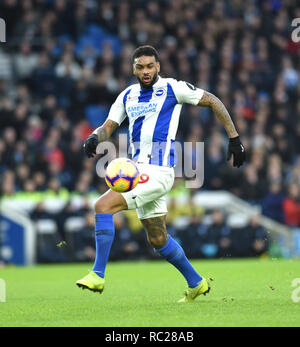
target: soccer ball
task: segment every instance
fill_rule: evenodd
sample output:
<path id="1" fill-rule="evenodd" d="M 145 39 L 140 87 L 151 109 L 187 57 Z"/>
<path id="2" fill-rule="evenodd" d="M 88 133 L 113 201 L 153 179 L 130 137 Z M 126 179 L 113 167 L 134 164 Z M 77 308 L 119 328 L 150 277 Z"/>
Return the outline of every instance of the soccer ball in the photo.
<path id="1" fill-rule="evenodd" d="M 105 180 L 108 186 L 113 190 L 117 192 L 126 192 L 131 190 L 136 187 L 140 177 L 139 171 L 135 163 L 131 160 L 127 158 L 117 158 L 110 162 L 106 169 Z"/>

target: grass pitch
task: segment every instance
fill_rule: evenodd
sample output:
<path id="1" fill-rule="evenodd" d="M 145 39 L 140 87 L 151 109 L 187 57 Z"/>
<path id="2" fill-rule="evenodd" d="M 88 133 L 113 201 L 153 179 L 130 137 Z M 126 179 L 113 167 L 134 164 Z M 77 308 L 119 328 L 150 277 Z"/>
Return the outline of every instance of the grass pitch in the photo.
<path id="1" fill-rule="evenodd" d="M 127 262 L 109 263 L 106 272 L 106 283 L 103 295 L 78 288 L 75 284 L 76 280 L 84 276 L 92 264 L 40 265 L 32 267 L 7 267 L 0 270 L 0 277 L 6 281 L 6 302 L 0 302 L 0 326 L 98 326 L 121 327 L 189 327 L 214 326 L 300 326 L 300 303 L 292 301 L 292 281 L 300 276 L 300 260 L 241 259 L 233 260 L 192 260 L 193 265 L 204 276 L 213 278 L 211 292 L 206 296 L 200 296 L 194 303 L 178 304 L 177 300 L 182 297 L 186 286 L 185 280 L 171 265 L 164 261 L 140 262 Z"/>

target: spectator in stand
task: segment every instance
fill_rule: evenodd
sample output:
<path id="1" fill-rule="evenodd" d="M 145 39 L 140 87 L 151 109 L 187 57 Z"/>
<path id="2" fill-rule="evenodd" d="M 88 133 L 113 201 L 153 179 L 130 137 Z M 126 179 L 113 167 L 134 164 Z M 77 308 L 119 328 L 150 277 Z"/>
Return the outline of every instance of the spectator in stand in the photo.
<path id="1" fill-rule="evenodd" d="M 284 193 L 282 191 L 281 186 L 279 182 L 272 182 L 270 185 L 269 190 L 262 200 L 262 214 L 270 218 L 271 218 L 280 223 L 284 223 L 285 221 L 284 217 L 283 204 L 285 197 Z"/>
<path id="2" fill-rule="evenodd" d="M 245 233 L 249 233 L 250 241 L 250 251 L 249 255 L 254 256 L 260 256 L 266 253 L 268 249 L 269 244 L 269 240 L 268 235 L 263 227 L 261 226 L 260 221 L 260 216 L 258 215 L 253 215 L 250 220 L 249 226 L 247 227 L 246 228 Z"/>
<path id="3" fill-rule="evenodd" d="M 38 59 L 38 63 L 31 76 L 30 81 L 31 86 L 33 91 L 37 97 L 42 98 L 46 97 L 47 95 L 51 94 L 55 95 L 57 93 L 56 88 L 56 79 L 54 67 L 51 63 L 50 58 L 46 52 L 40 52 Z"/>
<path id="4" fill-rule="evenodd" d="M 284 199 L 283 204 L 284 220 L 286 225 L 293 227 L 299 227 L 300 225 L 300 188 L 298 184 L 293 182 L 288 186 L 287 197 Z"/>
<path id="5" fill-rule="evenodd" d="M 253 164 L 249 164 L 245 167 L 244 172 L 244 179 L 242 182 L 242 197 L 250 202 L 255 204 L 259 204 L 265 193 L 265 182 L 260 179 L 257 170 Z"/>
<path id="6" fill-rule="evenodd" d="M 65 53 L 64 53 L 61 60 L 56 64 L 55 68 L 55 72 L 57 77 L 62 78 L 66 76 L 70 76 L 72 79 L 77 80 L 80 78 L 81 74 L 81 69 L 79 64 L 75 61 L 74 62 L 74 58 L 71 53 L 67 52 Z"/>
<path id="7" fill-rule="evenodd" d="M 205 230 L 206 233 L 206 229 L 200 227 L 201 223 L 201 219 L 199 215 L 197 214 L 193 214 L 190 219 L 190 223 L 186 227 L 179 230 L 178 235 L 182 247 L 187 250 L 186 252 L 186 256 L 190 258 L 197 258 L 202 257 L 204 256 L 202 252 L 201 251 L 202 242 L 201 241 L 201 232 Z"/>
<path id="8" fill-rule="evenodd" d="M 128 222 L 125 215 L 123 213 L 119 213 L 114 216 L 115 230 L 115 239 L 111 249 L 110 257 L 115 260 L 120 259 L 127 259 L 146 258 L 149 256 L 149 252 L 151 251 L 147 245 L 146 239 L 146 235 L 142 229 L 136 232 L 131 232 L 128 226 Z"/>
<path id="9" fill-rule="evenodd" d="M 224 212 L 220 210 L 215 210 L 212 214 L 213 221 L 212 225 L 208 228 L 208 233 L 210 234 L 214 234 L 217 240 L 218 247 L 218 251 L 217 256 L 220 257 L 228 257 L 232 256 L 233 249 L 232 247 L 232 243 L 231 228 L 226 224 L 226 220 Z"/>
<path id="10" fill-rule="evenodd" d="M 223 211 L 218 209 L 213 211 L 211 215 L 212 219 L 212 223 L 207 226 L 203 226 L 198 230 L 201 241 L 201 251 L 205 257 L 217 257 L 215 256 L 226 257 L 232 255 L 232 243 L 230 233 L 231 235 L 231 229 L 227 226 L 225 216 Z"/>
<path id="11" fill-rule="evenodd" d="M 223 185 L 221 174 L 221 170 L 224 164 L 225 157 L 224 156 L 224 152 L 222 147 L 222 143 L 218 143 L 217 141 L 212 141 L 212 143 L 208 146 L 207 151 L 204 158 L 204 188 L 211 190 L 215 190 L 220 189 Z"/>
<path id="12" fill-rule="evenodd" d="M 74 260 L 85 261 L 93 261 L 95 258 L 94 235 L 94 214 L 90 211 L 84 215 L 85 221 L 85 225 L 80 231 L 75 233 L 74 238 L 74 247 L 76 259 Z"/>

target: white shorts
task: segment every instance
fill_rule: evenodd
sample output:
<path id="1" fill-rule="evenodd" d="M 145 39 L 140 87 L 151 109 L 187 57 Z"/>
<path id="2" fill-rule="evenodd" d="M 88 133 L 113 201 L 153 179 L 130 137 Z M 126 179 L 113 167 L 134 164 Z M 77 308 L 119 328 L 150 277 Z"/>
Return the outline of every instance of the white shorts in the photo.
<path id="1" fill-rule="evenodd" d="M 136 209 L 139 219 L 145 219 L 160 216 L 167 214 L 167 205 L 165 196 L 172 188 L 174 181 L 174 169 L 170 167 L 161 166 L 148 164 L 136 163 L 140 172 L 140 181 L 134 189 L 128 192 L 121 193 L 125 199 L 129 210 Z"/>

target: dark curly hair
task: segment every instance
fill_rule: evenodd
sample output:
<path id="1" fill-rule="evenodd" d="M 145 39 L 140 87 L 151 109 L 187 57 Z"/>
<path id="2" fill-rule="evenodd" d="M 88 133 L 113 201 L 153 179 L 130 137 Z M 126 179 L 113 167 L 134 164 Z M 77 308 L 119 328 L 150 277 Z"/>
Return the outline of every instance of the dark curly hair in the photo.
<path id="1" fill-rule="evenodd" d="M 135 59 L 142 56 L 154 56 L 156 61 L 158 62 L 159 60 L 159 56 L 157 50 L 153 47 L 149 45 L 145 45 L 137 48 L 134 52 L 132 56 L 132 61 L 133 63 Z"/>

